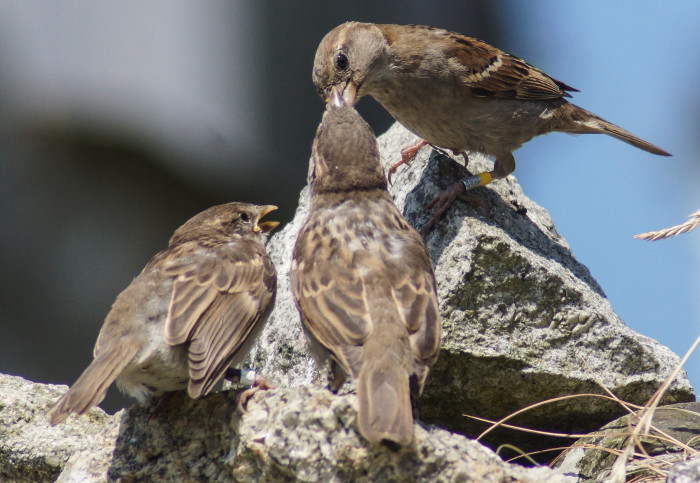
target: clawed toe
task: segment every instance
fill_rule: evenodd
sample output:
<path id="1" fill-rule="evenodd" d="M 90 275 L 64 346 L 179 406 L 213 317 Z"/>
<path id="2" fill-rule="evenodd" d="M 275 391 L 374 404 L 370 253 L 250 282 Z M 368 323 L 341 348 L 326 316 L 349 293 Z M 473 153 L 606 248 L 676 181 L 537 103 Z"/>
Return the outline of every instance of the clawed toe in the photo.
<path id="1" fill-rule="evenodd" d="M 275 389 L 277 386 L 265 378 L 257 374 L 253 386 L 247 389 L 240 392 L 238 396 L 238 407 L 241 412 L 247 412 L 247 408 L 246 408 L 248 400 L 254 396 L 258 391 L 263 390 Z"/>
<path id="2" fill-rule="evenodd" d="M 413 144 L 406 147 L 401 150 L 401 160 L 396 163 L 390 167 L 387 173 L 387 179 L 390 185 L 392 183 L 392 176 L 401 165 L 410 165 L 410 163 L 422 147 L 428 144 L 425 140 L 420 139 Z"/>
<path id="3" fill-rule="evenodd" d="M 470 203 L 474 204 L 482 208 L 487 216 L 490 216 L 490 208 L 488 204 L 482 197 L 472 193 L 465 192 L 461 193 L 457 196 L 460 200 Z"/>
<path id="4" fill-rule="evenodd" d="M 451 205 L 455 199 L 464 189 L 463 185 L 460 183 L 456 183 L 446 190 L 438 194 L 424 209 L 425 214 L 435 207 L 435 213 L 424 227 L 421 232 L 423 236 L 427 235 L 437 224 L 439 220 L 444 213 Z"/>
<path id="5" fill-rule="evenodd" d="M 464 186 L 460 181 L 453 184 L 450 188 L 440 193 L 430 202 L 426 205 L 423 211 L 426 213 L 435 207 L 435 213 L 426 224 L 421 231 L 422 236 L 426 236 L 438 223 L 443 214 L 448 210 L 456 198 L 468 202 L 473 203 L 483 208 L 488 217 L 490 213 L 490 209 L 488 205 L 480 196 L 466 192 Z"/>
<path id="6" fill-rule="evenodd" d="M 387 172 L 387 179 L 389 184 L 391 185 L 392 183 L 392 176 L 397 170 L 399 166 L 404 165 L 404 164 L 408 166 L 410 165 L 410 161 L 405 161 L 402 159 L 391 166 Z"/>

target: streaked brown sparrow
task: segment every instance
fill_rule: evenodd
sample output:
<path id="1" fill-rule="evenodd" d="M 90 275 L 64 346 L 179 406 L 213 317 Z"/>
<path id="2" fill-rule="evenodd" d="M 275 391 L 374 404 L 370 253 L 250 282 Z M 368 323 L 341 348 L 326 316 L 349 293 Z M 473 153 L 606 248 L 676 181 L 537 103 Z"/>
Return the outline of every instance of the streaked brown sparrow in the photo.
<path id="1" fill-rule="evenodd" d="M 138 399 L 186 388 L 190 397 L 197 398 L 208 393 L 230 365 L 243 360 L 271 311 L 276 291 L 276 271 L 263 246 L 268 234 L 278 222 L 259 222 L 263 216 L 277 207 L 231 203 L 213 207 L 195 216 L 175 231 L 167 248 L 155 256 L 132 283 L 118 296 L 101 329 L 94 350 L 94 360 L 55 405 L 49 418 L 52 425 L 62 422 L 72 413 L 83 414 L 102 400 L 114 380 L 122 391 Z"/>
<path id="2" fill-rule="evenodd" d="M 476 39 L 442 29 L 416 25 L 389 25 L 349 22 L 335 28 L 324 37 L 317 50 L 313 70 L 313 81 L 319 93 L 327 102 L 336 89 L 350 107 L 364 95 L 373 96 L 398 121 L 423 140 L 402 150 L 402 160 L 391 168 L 389 175 L 401 164 L 408 162 L 423 145 L 430 144 L 462 153 L 468 163 L 466 151 L 477 151 L 496 157 L 493 171 L 469 176 L 439 195 L 427 207 L 437 206 L 435 215 L 426 228 L 430 229 L 457 196 L 463 197 L 466 190 L 487 184 L 495 179 L 504 178 L 515 170 L 515 162 L 512 152 L 533 137 L 555 131 L 573 134 L 604 133 L 654 154 L 669 156 L 667 152 L 584 109 L 568 102 L 569 92 L 576 90 L 518 58 Z"/>
<path id="3" fill-rule="evenodd" d="M 346 373 L 357 379 L 357 393 L 359 404 L 359 430 L 371 443 L 385 440 L 402 445 L 410 444 L 413 436 L 413 420 L 411 396 L 420 394 L 429 371 L 438 354 L 441 326 L 432 264 L 420 235 L 409 225 L 396 208 L 389 194 L 374 133 L 353 108 L 329 106 L 315 136 L 309 173 L 311 188 L 310 212 L 295 244 L 291 272 L 291 287 L 304 324 L 312 336 L 332 356 L 332 361 Z M 338 389 L 345 376 L 337 373 L 331 389 Z"/>

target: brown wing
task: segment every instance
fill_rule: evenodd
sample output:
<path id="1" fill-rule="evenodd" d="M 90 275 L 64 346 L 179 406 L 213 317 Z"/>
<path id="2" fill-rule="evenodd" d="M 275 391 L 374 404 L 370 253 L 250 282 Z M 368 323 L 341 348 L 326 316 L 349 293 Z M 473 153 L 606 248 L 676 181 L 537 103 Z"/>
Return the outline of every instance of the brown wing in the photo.
<path id="1" fill-rule="evenodd" d="M 447 63 L 451 65 L 450 75 L 456 75 L 458 79 L 470 88 L 473 95 L 481 97 L 504 98 L 527 100 L 542 99 L 553 99 L 570 96 L 566 91 L 578 91 L 562 82 L 557 80 L 519 58 L 505 52 L 477 39 L 446 30 L 423 26 L 407 25 L 409 26 L 383 26 L 384 34 L 396 50 L 403 51 L 400 39 L 411 39 L 412 48 L 419 46 L 425 52 L 425 56 L 443 56 L 435 59 L 436 63 Z"/>
<path id="2" fill-rule="evenodd" d="M 361 347 L 371 332 L 372 324 L 367 303 L 365 285 L 358 272 L 347 267 L 339 267 L 325 260 L 310 270 L 308 266 L 294 258 L 290 276 L 296 303 L 303 316 L 304 323 L 316 339 L 325 347 L 333 353 L 345 370 L 352 373 L 352 368 L 358 364 L 354 359 L 360 355 L 353 353 L 352 347 Z"/>
<path id="3" fill-rule="evenodd" d="M 419 235 L 398 216 L 388 216 L 383 220 L 389 229 L 404 230 L 404 235 L 415 238 L 410 243 L 390 244 L 378 237 L 362 241 L 368 249 L 350 251 L 333 236 L 319 236 L 323 231 L 324 222 L 309 223 L 301 233 L 295 249 L 291 272 L 292 290 L 307 327 L 318 340 L 335 355 L 346 369 L 358 370 L 352 358 L 360 355 L 347 348 L 364 344 L 373 330 L 372 311 L 369 305 L 375 303 L 369 298 L 383 294 L 393 298 L 409 334 L 416 359 L 432 362 L 437 354 L 440 336 L 440 323 L 431 264 Z M 404 250 L 399 254 L 387 252 L 392 249 Z"/>
<path id="4" fill-rule="evenodd" d="M 292 292 L 305 324 L 315 338 L 327 349 L 332 352 L 347 372 L 354 372 L 350 369 L 356 366 L 352 347 L 361 347 L 373 329 L 369 311 L 365 283 L 359 270 L 353 268 L 352 258 L 353 254 L 339 244 L 337 239 L 326 235 L 320 222 L 310 220 L 301 231 L 295 246 L 290 276 Z"/>
<path id="5" fill-rule="evenodd" d="M 243 241 L 233 246 L 227 245 L 205 255 L 194 257 L 182 257 L 165 267 L 164 271 L 175 279 L 172 298 L 165 326 L 165 335 L 167 343 L 174 345 L 190 342 L 189 351 L 190 373 L 189 395 L 195 398 L 207 393 L 225 371 L 257 323 L 267 316 L 271 307 L 276 287 L 275 270 L 263 247 L 256 243 Z"/>
<path id="6" fill-rule="evenodd" d="M 456 34 L 449 36 L 450 47 L 446 50 L 448 56 L 454 58 L 467 69 L 461 78 L 464 83 L 472 88 L 472 94 L 482 97 L 509 98 L 525 100 L 544 99 L 553 99 L 571 96 L 566 92 L 577 90 L 555 79 L 519 58 L 504 52 L 476 39 Z"/>
<path id="7" fill-rule="evenodd" d="M 392 281 L 393 295 L 403 317 L 408 330 L 412 349 L 415 358 L 420 364 L 428 367 L 432 365 L 437 356 L 441 337 L 441 322 L 437 300 L 436 285 L 431 261 L 418 234 L 411 229 L 410 237 L 414 238 L 413 243 L 407 246 L 406 250 L 404 267 L 413 267 L 411 272 L 401 272 L 401 278 Z"/>

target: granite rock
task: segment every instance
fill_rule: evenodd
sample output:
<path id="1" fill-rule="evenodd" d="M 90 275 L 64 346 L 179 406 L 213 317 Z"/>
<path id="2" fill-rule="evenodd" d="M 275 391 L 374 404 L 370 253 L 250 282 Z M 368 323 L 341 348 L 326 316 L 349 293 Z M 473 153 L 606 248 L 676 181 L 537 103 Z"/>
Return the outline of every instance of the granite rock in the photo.
<path id="1" fill-rule="evenodd" d="M 352 395 L 337 395 L 314 385 L 258 392 L 248 403 L 245 414 L 237 410 L 237 394 L 233 391 L 218 392 L 194 401 L 183 392 L 173 394 L 164 404 L 155 399 L 109 416 L 99 409 L 93 409 L 86 416 L 72 417 L 53 428 L 48 425 L 47 412 L 50 405 L 65 390 L 65 386 L 44 386 L 17 377 L 0 375 L 0 422 L 3 432 L 0 438 L 0 481 L 25 482 L 57 481 L 64 482 L 141 481 L 307 481 L 463 481 L 495 482 L 510 481 L 557 483 L 574 480 L 546 467 L 528 468 L 504 462 L 489 449 L 464 437 L 433 426 L 416 425 L 413 445 L 399 449 L 367 443 L 358 433 L 356 398 Z"/>
<path id="2" fill-rule="evenodd" d="M 467 414 L 497 420 L 530 404 L 558 396 L 581 393 L 603 393 L 599 381 L 620 398 L 643 405 L 680 361 L 677 355 L 659 343 L 629 329 L 615 313 L 603 291 L 585 266 L 577 261 L 566 241 L 558 234 L 548 212 L 525 196 L 513 175 L 476 190 L 490 208 L 488 215 L 483 209 L 457 201 L 425 240 L 435 267 L 443 324 L 442 349 L 418 404 L 422 420 L 474 437 L 487 426 L 463 416 Z M 326 369 L 318 370 L 308 350 L 299 317 L 290 292 L 288 274 L 294 242 L 308 212 L 308 188 L 303 188 L 294 220 L 272 237 L 267 247 L 278 270 L 278 291 L 275 309 L 248 362 L 281 385 L 326 384 Z M 441 151 L 423 147 L 409 167 L 401 167 L 395 175 L 390 190 L 399 209 L 415 228 L 421 229 L 429 218 L 422 209 L 438 192 L 467 174 L 460 157 L 458 163 Z M 619 405 L 598 398 L 573 399 L 526 413 L 514 423 L 550 431 L 586 433 L 625 413 Z M 400 149 L 417 138 L 397 123 L 378 139 L 385 168 L 397 160 Z M 555 444 L 547 438 L 538 443 L 532 435 L 498 430 L 486 437 L 493 447 L 507 441 L 531 449 Z M 663 404 L 694 401 L 694 393 L 683 371 L 667 391 Z M 470 154 L 469 167 L 474 173 L 491 169 L 491 161 L 479 154 Z"/>

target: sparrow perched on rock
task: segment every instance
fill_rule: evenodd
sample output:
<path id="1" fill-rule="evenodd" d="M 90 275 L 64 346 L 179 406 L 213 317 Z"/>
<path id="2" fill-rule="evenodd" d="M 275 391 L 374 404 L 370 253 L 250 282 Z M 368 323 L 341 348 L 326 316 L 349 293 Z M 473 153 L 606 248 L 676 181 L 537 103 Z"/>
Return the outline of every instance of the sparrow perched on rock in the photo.
<path id="1" fill-rule="evenodd" d="M 399 122 L 423 140 L 402 150 L 402 160 L 391 168 L 389 175 L 402 163 L 407 163 L 424 144 L 430 144 L 462 153 L 467 163 L 466 151 L 477 151 L 496 157 L 493 171 L 468 177 L 439 195 L 427 208 L 437 205 L 436 214 L 430 223 L 431 227 L 457 196 L 464 195 L 466 190 L 503 178 L 515 170 L 515 162 L 512 152 L 533 137 L 555 131 L 573 134 L 588 133 L 607 134 L 653 154 L 669 156 L 667 152 L 641 139 L 588 111 L 568 102 L 569 92 L 576 90 L 518 58 L 476 39 L 438 28 L 414 25 L 389 25 L 349 22 L 335 28 L 324 37 L 317 50 L 313 70 L 313 81 L 319 94 L 328 102 L 333 90 L 337 90 L 350 107 L 364 95 L 371 95 Z"/>
<path id="2" fill-rule="evenodd" d="M 278 207 L 236 203 L 230 203 L 213 207 L 195 216 L 175 231 L 167 248 L 156 255 L 136 278 L 117 298 L 105 320 L 94 349 L 94 360 L 64 395 L 55 403 L 49 422 L 54 425 L 66 419 L 70 413 L 83 414 L 102 400 L 114 380 L 122 391 L 140 400 L 148 396 L 187 388 L 190 397 L 197 398 L 208 393 L 230 365 L 243 360 L 272 309 L 276 291 L 276 271 L 263 246 L 268 234 L 279 222 L 259 222 L 262 217 Z"/>
<path id="3" fill-rule="evenodd" d="M 376 139 L 371 129 L 353 108 L 329 106 L 316 133 L 309 170 L 311 200 L 309 215 L 297 238 L 290 274 L 292 291 L 306 329 L 332 358 L 332 363 L 356 379 L 359 405 L 359 428 L 362 435 L 371 442 L 389 441 L 401 445 L 410 444 L 413 436 L 413 420 L 411 396 L 420 394 L 429 371 L 437 356 L 441 334 L 441 326 L 433 267 L 421 237 L 405 220 L 395 206 L 387 190 L 387 182 L 382 168 Z M 330 387 L 337 391 L 344 379 L 344 374 L 337 373 Z"/>

